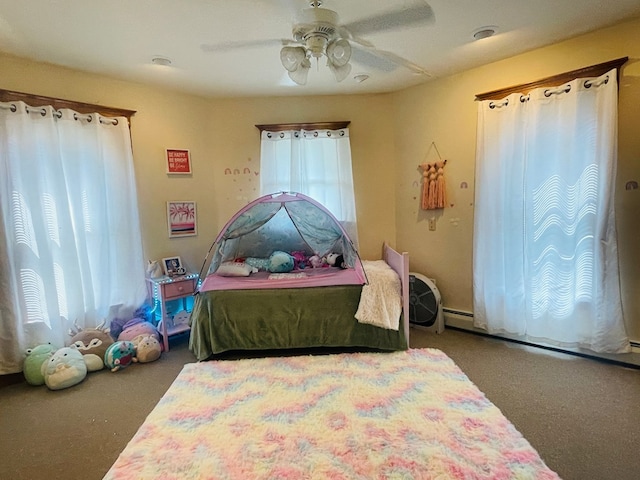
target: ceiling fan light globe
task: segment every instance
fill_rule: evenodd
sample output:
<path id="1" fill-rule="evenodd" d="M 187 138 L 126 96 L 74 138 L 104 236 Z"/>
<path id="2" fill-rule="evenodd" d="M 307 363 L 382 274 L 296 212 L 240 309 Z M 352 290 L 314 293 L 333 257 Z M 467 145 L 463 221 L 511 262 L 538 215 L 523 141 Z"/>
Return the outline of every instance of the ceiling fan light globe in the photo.
<path id="1" fill-rule="evenodd" d="M 281 62 L 285 69 L 291 72 L 297 70 L 306 58 L 306 53 L 303 47 L 296 47 L 286 46 L 281 49 L 280 56 Z"/>
<path id="2" fill-rule="evenodd" d="M 345 65 L 348 63 L 351 57 L 351 46 L 349 42 L 345 39 L 339 39 L 327 45 L 327 55 L 331 63 L 337 67 Z"/>
<path id="3" fill-rule="evenodd" d="M 308 66 L 302 65 L 297 69 L 293 71 L 288 72 L 289 77 L 298 85 L 305 85 L 307 82 L 308 73 L 310 68 L 310 64 L 307 59 L 307 61 L 309 64 Z"/>
<path id="4" fill-rule="evenodd" d="M 328 65 L 330 69 L 333 73 L 337 82 L 343 81 L 350 74 L 352 66 L 348 63 L 341 66 L 337 66 L 330 62 L 329 61 Z"/>

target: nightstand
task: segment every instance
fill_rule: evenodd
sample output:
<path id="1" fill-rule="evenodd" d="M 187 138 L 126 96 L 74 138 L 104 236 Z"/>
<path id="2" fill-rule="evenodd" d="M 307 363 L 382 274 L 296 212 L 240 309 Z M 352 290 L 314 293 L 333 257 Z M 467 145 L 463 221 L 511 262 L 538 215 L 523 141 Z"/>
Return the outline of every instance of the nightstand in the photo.
<path id="1" fill-rule="evenodd" d="M 170 301 L 182 299 L 183 309 L 186 313 L 186 300 L 195 293 L 198 287 L 198 274 L 192 273 L 188 273 L 184 275 L 171 277 L 165 276 L 157 278 L 147 278 L 147 282 L 149 291 L 149 295 L 153 302 L 154 311 L 159 308 L 159 322 L 161 325 L 160 329 L 163 339 L 164 347 L 164 351 L 169 351 L 169 337 L 189 330 L 188 316 L 181 315 L 179 321 L 174 321 L 178 315 L 172 316 L 167 313 L 166 303 Z"/>

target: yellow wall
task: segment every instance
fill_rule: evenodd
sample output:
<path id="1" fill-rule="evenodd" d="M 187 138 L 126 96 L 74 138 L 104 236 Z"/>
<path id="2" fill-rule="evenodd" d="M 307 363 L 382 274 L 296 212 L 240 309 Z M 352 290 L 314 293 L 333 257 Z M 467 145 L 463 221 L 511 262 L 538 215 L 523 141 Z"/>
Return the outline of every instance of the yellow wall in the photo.
<path id="1" fill-rule="evenodd" d="M 350 128 L 361 254 L 365 258 L 379 258 L 381 243 L 385 240 L 410 253 L 411 269 L 435 277 L 446 307 L 466 311 L 472 311 L 472 248 L 476 110 L 474 95 L 625 56 L 631 59 L 623 69 L 620 88 L 618 189 L 616 200 L 623 298 L 628 330 L 633 339 L 640 339 L 640 287 L 637 213 L 640 207 L 640 191 L 625 191 L 627 180 L 640 180 L 640 136 L 637 132 L 640 121 L 640 19 L 392 94 L 355 96 L 207 99 L 163 89 L 115 80 L 0 54 L 0 88 L 136 110 L 131 125 L 145 255 L 153 259 L 179 254 L 190 269 L 198 270 L 214 237 L 235 211 L 258 195 L 259 134 L 254 125 L 264 123 L 351 120 Z M 450 207 L 435 214 L 419 210 L 420 178 L 418 164 L 438 158 L 431 142 L 448 162 L 445 168 Z M 192 238 L 168 239 L 165 206 L 167 200 L 194 200 L 198 207 L 198 235 Z M 193 161 L 193 176 L 168 177 L 165 172 L 164 148 L 190 148 Z M 428 218 L 436 218 L 436 231 L 428 230 Z M 480 48 L 480 42 L 465 48 Z"/>
<path id="2" fill-rule="evenodd" d="M 435 278 L 446 307 L 463 311 L 472 311 L 472 252 L 475 152 L 477 104 L 474 100 L 477 94 L 537 80 L 545 77 L 626 56 L 630 59 L 622 69 L 619 92 L 619 151 L 616 193 L 617 223 L 623 304 L 628 333 L 634 339 L 640 339 L 640 261 L 638 212 L 640 208 L 640 190 L 627 191 L 624 186 L 628 180 L 640 181 L 640 66 L 640 20 L 635 20 L 462 73 L 398 92 L 393 97 L 397 168 L 396 173 L 397 247 L 410 253 L 411 269 Z M 426 159 L 433 162 L 438 156 L 430 146 L 434 141 L 442 157 L 448 160 L 445 170 L 450 207 L 436 213 L 419 210 L 420 170 L 416 167 Z M 429 218 L 436 218 L 436 231 L 429 231 Z M 481 49 L 481 41 L 467 47 Z M 464 181 L 469 186 L 465 189 L 461 187 Z"/>
<path id="3" fill-rule="evenodd" d="M 389 95 L 372 95 L 341 97 L 314 97 L 207 99 L 143 85 L 111 79 L 0 54 L 0 88 L 134 110 L 131 128 L 145 256 L 151 259 L 180 255 L 189 269 L 198 271 L 213 240 L 226 221 L 242 206 L 259 196 L 259 167 L 260 135 L 254 124 L 351 120 L 350 129 L 361 255 L 365 258 L 380 258 L 382 241 L 395 242 L 395 205 L 392 124 Z M 166 202 L 170 200 L 189 200 L 197 202 L 198 236 L 170 240 L 167 233 Z M 164 161 L 165 148 L 190 149 L 193 175 L 167 176 Z"/>

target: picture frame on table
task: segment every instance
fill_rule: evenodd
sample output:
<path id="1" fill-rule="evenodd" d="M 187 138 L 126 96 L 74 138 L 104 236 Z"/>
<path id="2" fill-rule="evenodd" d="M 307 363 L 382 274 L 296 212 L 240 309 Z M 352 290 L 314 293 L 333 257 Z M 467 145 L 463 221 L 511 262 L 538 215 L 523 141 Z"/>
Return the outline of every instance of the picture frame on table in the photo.
<path id="1" fill-rule="evenodd" d="M 165 275 L 172 277 L 178 275 L 183 275 L 187 272 L 183 265 L 179 256 L 175 256 L 173 257 L 167 257 L 162 259 L 162 267 Z"/>
<path id="2" fill-rule="evenodd" d="M 197 235 L 197 221 L 196 202 L 192 201 L 169 201 L 167 204 L 167 217 L 169 238 L 173 238 L 191 236 Z"/>

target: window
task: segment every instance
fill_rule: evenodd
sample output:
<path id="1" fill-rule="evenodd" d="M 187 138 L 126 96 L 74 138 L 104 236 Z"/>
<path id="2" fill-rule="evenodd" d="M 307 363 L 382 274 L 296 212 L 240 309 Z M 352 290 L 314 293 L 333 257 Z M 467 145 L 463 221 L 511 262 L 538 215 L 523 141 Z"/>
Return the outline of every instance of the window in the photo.
<path id="1" fill-rule="evenodd" d="M 129 315 L 144 302 L 146 295 L 144 268 L 130 136 L 127 117 L 109 118 L 96 113 L 85 114 L 68 108 L 55 109 L 51 104 L 36 107 L 19 100 L 4 102 L 0 96 L 0 169 L 3 173 L 0 189 L 0 264 L 2 334 L 10 348 L 0 349 L 0 374 L 21 371 L 24 350 L 45 342 L 61 347 L 66 344 L 69 329 L 76 324 L 81 327 L 97 325 L 116 316 Z"/>
<path id="2" fill-rule="evenodd" d="M 630 349 L 624 326 L 620 294 L 615 224 L 614 191 L 616 165 L 617 71 L 615 67 L 599 76 L 575 78 L 558 86 L 535 88 L 526 94 L 512 93 L 498 100 L 484 100 L 479 104 L 478 115 L 476 186 L 476 211 L 474 227 L 474 324 L 492 333 L 509 334 L 566 347 L 584 347 L 596 352 L 623 353 Z"/>
<path id="3" fill-rule="evenodd" d="M 357 227 L 348 124 L 348 121 L 322 124 L 299 124 L 259 125 L 261 132 L 260 190 L 262 195 L 284 191 L 303 193 L 324 205 L 341 223 L 357 247 Z"/>

